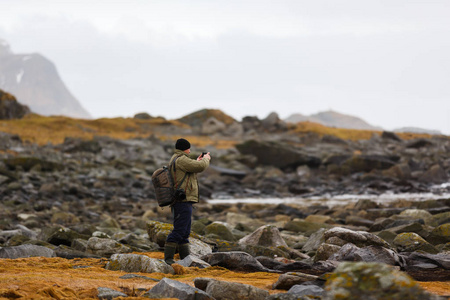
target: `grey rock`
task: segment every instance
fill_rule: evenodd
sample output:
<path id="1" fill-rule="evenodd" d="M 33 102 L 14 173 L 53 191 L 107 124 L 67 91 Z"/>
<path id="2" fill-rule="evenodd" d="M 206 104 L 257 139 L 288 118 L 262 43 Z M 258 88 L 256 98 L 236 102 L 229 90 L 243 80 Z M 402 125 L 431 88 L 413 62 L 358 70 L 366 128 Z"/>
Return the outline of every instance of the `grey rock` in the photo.
<path id="1" fill-rule="evenodd" d="M 111 256 L 111 257 L 105 268 L 109 270 L 120 270 L 131 273 L 134 272 L 152 273 L 157 272 L 168 274 L 174 274 L 173 268 L 167 264 L 162 260 L 154 259 L 144 255 L 132 254 L 115 254 Z"/>
<path id="2" fill-rule="evenodd" d="M 211 266 L 211 265 L 193 255 L 189 255 L 182 260 L 177 261 L 176 263 L 185 267 L 197 267 L 201 269 L 206 268 Z"/>
<path id="3" fill-rule="evenodd" d="M 90 253 L 106 257 L 110 257 L 112 255 L 116 253 L 128 253 L 132 252 L 132 249 L 117 242 L 117 241 L 110 239 L 92 237 L 88 240 L 87 247 L 87 252 Z"/>
<path id="4" fill-rule="evenodd" d="M 211 246 L 197 239 L 191 237 L 190 239 L 189 237 L 189 242 L 190 254 L 199 257 L 201 257 L 208 254 L 212 253 L 212 249 Z"/>
<path id="5" fill-rule="evenodd" d="M 404 259 L 392 250 L 379 246 L 369 246 L 361 248 L 349 243 L 344 245 L 341 249 L 334 254 L 330 256 L 329 260 L 342 261 L 353 261 L 374 262 L 385 263 L 391 265 L 405 266 L 405 262 Z"/>
<path id="6" fill-rule="evenodd" d="M 342 240 L 349 242 L 347 243 L 352 243 L 360 247 L 373 245 L 378 246 L 382 246 L 390 249 L 390 245 L 379 237 L 371 233 L 363 231 L 355 231 L 348 229 L 339 227 L 335 227 L 328 230 L 324 233 L 324 238 L 326 242 L 329 238 L 333 237 L 337 237 Z"/>
<path id="7" fill-rule="evenodd" d="M 294 294 L 297 296 L 316 296 L 321 297 L 324 293 L 324 289 L 316 285 L 295 285 L 289 289 L 287 293 Z"/>
<path id="8" fill-rule="evenodd" d="M 254 287 L 255 286 L 240 283 L 236 283 L 216 280 L 207 278 L 195 278 L 194 281 L 195 286 L 203 290 L 212 297 L 217 300 L 236 299 L 250 299 L 254 300 L 265 299 L 270 295 L 268 291 Z"/>
<path id="9" fill-rule="evenodd" d="M 244 245 L 256 245 L 268 247 L 288 247 L 288 246 L 282 237 L 279 231 L 275 226 L 270 225 L 262 226 L 252 233 L 239 240 L 239 244 Z"/>
<path id="10" fill-rule="evenodd" d="M 155 295 L 158 299 L 162 294 L 166 298 L 176 298 L 186 300 L 208 300 L 215 299 L 200 289 L 192 287 L 189 285 L 167 278 L 163 278 L 160 282 L 151 289 L 144 294 L 143 297 L 153 298 Z"/>
<path id="11" fill-rule="evenodd" d="M 99 287 L 98 289 L 97 287 L 98 293 L 98 297 L 99 299 L 103 299 L 110 300 L 119 297 L 127 297 L 129 296 L 123 293 L 109 288 L 103 287 Z"/>
<path id="12" fill-rule="evenodd" d="M 30 257 L 56 257 L 54 250 L 50 249 L 46 247 L 35 245 L 20 245 L 18 246 L 10 247 L 6 247 L 0 248 L 0 258 L 5 258 L 12 259 Z"/>
<path id="13" fill-rule="evenodd" d="M 326 230 L 325 228 L 322 228 L 320 229 L 311 235 L 306 243 L 302 248 L 303 251 L 308 252 L 312 251 L 316 251 L 319 247 L 325 240 L 324 238 L 324 234 Z"/>

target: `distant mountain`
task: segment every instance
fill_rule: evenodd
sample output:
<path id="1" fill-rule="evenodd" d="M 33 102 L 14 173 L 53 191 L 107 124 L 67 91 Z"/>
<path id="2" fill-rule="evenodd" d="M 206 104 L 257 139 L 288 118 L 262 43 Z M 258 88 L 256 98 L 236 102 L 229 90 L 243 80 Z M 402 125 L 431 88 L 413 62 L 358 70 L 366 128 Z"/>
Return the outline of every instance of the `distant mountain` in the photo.
<path id="1" fill-rule="evenodd" d="M 291 123 L 295 123 L 307 121 L 318 123 L 327 126 L 332 127 L 352 129 L 369 130 L 383 130 L 382 128 L 371 125 L 365 121 L 360 118 L 354 116 L 342 114 L 331 110 L 323 112 L 307 116 L 300 114 L 294 114 L 285 119 L 285 121 Z"/>
<path id="2" fill-rule="evenodd" d="M 414 127 L 403 127 L 401 128 L 395 129 L 394 132 L 411 133 L 432 134 L 430 135 L 442 135 L 441 131 L 435 130 L 426 129 Z"/>
<path id="3" fill-rule="evenodd" d="M 90 114 L 85 110 L 74 96 L 69 91 L 61 79 L 53 63 L 41 55 L 37 54 L 18 55 L 11 52 L 8 44 L 0 39 L 0 88 L 16 96 L 17 100 L 21 103 L 27 105 L 34 112 L 43 115 L 63 115 L 76 118 L 91 118 Z"/>

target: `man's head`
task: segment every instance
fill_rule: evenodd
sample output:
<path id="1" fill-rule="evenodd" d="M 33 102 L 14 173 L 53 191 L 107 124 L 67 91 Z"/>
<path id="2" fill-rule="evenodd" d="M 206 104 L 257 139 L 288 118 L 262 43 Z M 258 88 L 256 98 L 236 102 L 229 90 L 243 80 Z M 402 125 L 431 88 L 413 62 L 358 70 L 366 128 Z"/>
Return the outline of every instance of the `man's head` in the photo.
<path id="1" fill-rule="evenodd" d="M 190 142 L 185 139 L 181 138 L 176 141 L 175 148 L 186 152 L 189 153 L 190 151 L 190 146 L 191 148 Z"/>

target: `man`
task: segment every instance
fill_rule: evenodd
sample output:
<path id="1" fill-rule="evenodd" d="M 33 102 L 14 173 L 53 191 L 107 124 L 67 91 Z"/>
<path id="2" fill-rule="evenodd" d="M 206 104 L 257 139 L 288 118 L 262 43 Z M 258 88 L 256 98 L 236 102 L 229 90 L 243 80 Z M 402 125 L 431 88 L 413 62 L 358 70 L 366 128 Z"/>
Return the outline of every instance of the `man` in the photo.
<path id="1" fill-rule="evenodd" d="M 176 141 L 174 154 L 169 162 L 172 163 L 176 158 L 174 171 L 171 167 L 171 173 L 174 179 L 174 184 L 177 189 L 182 189 L 186 195 L 186 199 L 177 201 L 172 205 L 173 223 L 174 228 L 168 236 L 166 240 L 164 252 L 164 259 L 166 263 L 170 265 L 174 263 L 173 259 L 178 246 L 180 258 L 183 259 L 190 254 L 189 247 L 189 242 L 188 238 L 191 230 L 192 204 L 199 202 L 199 191 L 197 178 L 197 174 L 203 171 L 209 166 L 211 157 L 209 152 L 204 155 L 200 155 L 196 160 L 189 157 L 191 145 L 186 139 L 181 138 Z"/>

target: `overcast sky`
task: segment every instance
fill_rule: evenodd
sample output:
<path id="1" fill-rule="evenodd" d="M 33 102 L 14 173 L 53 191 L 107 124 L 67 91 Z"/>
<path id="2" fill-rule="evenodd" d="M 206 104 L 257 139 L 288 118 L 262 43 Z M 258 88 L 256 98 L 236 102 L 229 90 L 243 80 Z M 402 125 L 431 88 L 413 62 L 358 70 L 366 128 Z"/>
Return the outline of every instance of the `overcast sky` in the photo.
<path id="1" fill-rule="evenodd" d="M 361 1 L 319 0 L 266 1 L 225 0 L 155 1 L 147 0 L 109 1 L 15 0 L 0 0 L 0 36 L 10 44 L 13 52 L 18 54 L 38 52 L 54 62 L 62 78 L 71 91 L 93 117 L 132 116 L 139 111 L 174 119 L 202 108 L 218 108 L 239 120 L 245 115 L 255 115 L 262 118 L 275 110 L 283 119 L 293 113 L 311 114 L 330 109 L 362 118 L 371 124 L 390 130 L 400 127 L 411 126 L 434 129 L 450 135 L 450 1 L 412 0 Z"/>

